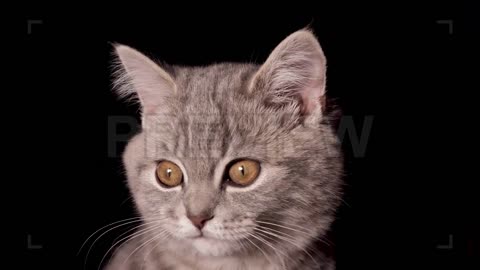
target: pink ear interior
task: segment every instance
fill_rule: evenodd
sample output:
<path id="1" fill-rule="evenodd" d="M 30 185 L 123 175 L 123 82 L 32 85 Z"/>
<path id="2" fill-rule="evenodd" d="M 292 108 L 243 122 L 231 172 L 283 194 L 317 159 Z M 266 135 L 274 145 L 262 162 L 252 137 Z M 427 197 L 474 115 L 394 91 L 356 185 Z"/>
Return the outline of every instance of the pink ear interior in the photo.
<path id="1" fill-rule="evenodd" d="M 164 96 L 173 94 L 175 91 L 175 84 L 171 76 L 155 63 L 143 54 L 127 46 L 120 45 L 116 47 L 116 51 L 124 72 L 122 72 L 117 80 L 122 84 L 119 89 L 120 95 L 127 95 L 133 92 L 137 95 L 142 107 L 143 114 L 151 114 L 161 103 Z"/>
<path id="2" fill-rule="evenodd" d="M 326 69 L 326 60 L 319 44 L 314 35 L 309 30 L 301 30 L 290 35 L 277 46 L 255 76 L 252 87 L 258 87 L 257 91 L 266 91 L 273 103 L 300 102 L 303 114 L 310 114 L 316 107 L 321 106 L 324 99 L 325 91 Z"/>

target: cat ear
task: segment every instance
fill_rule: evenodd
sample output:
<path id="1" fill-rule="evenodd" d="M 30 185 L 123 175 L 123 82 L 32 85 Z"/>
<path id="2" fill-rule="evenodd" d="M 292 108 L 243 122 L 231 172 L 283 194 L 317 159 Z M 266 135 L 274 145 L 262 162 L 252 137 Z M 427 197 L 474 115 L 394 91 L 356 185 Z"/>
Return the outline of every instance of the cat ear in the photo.
<path id="1" fill-rule="evenodd" d="M 147 114 L 152 113 L 162 102 L 164 97 L 174 94 L 176 90 L 176 86 L 172 77 L 158 65 L 141 53 L 125 45 L 116 45 L 115 48 L 116 55 L 118 56 L 119 64 L 116 74 L 116 84 L 120 97 L 128 96 L 135 93 L 139 100 L 142 106 L 142 113 Z"/>
<path id="2" fill-rule="evenodd" d="M 285 39 L 275 48 L 266 61 L 255 75 L 251 82 L 250 89 L 251 92 L 264 92 L 267 103 L 275 105 L 300 104 L 302 114 L 310 114 L 317 109 L 322 108 L 324 102 L 326 77 L 326 60 L 323 52 L 317 40 L 310 30 L 301 30 L 292 34 Z"/>

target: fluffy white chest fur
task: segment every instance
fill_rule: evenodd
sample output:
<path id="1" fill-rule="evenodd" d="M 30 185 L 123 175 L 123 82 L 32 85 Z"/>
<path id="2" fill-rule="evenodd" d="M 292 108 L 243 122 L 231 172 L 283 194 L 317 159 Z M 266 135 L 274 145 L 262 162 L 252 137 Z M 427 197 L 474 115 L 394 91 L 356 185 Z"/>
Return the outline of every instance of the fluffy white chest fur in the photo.
<path id="1" fill-rule="evenodd" d="M 164 269 L 187 270 L 233 269 L 272 270 L 281 269 L 285 267 L 273 258 L 267 259 L 263 256 L 254 255 L 243 257 L 228 256 L 222 257 L 195 255 L 181 252 L 173 252 L 166 249 L 157 247 L 152 251 L 153 245 L 147 245 L 143 248 L 136 251 L 134 250 L 143 243 L 139 241 L 132 241 L 117 252 L 112 260 L 106 268 L 108 270 L 129 270 L 133 269 L 152 270 Z M 175 248 L 171 245 L 166 248 Z"/>

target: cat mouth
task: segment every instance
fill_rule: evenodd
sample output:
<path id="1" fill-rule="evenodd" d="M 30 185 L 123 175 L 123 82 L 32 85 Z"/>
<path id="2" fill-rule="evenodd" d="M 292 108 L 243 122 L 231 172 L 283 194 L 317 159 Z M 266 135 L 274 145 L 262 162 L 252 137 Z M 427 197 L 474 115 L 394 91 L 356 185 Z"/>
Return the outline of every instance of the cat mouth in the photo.
<path id="1" fill-rule="evenodd" d="M 192 236 L 186 237 L 193 240 L 198 239 L 205 239 L 209 237 L 206 237 L 204 233 L 200 231 L 199 234 Z"/>
<path id="2" fill-rule="evenodd" d="M 203 234 L 199 234 L 199 235 L 191 237 L 189 238 L 194 239 L 199 239 L 206 238 Z"/>
<path id="3" fill-rule="evenodd" d="M 204 232 L 200 232 L 200 233 L 194 236 L 186 237 L 189 239 L 193 241 L 198 240 L 222 240 L 213 236 L 205 234 Z"/>

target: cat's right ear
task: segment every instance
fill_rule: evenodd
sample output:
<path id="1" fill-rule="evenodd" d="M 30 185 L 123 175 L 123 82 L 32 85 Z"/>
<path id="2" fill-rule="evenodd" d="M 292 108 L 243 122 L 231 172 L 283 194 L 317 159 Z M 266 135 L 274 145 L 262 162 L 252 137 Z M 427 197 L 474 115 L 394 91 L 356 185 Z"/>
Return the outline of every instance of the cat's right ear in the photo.
<path id="1" fill-rule="evenodd" d="M 118 60 L 116 64 L 115 79 L 115 87 L 120 97 L 125 97 L 135 95 L 141 103 L 143 115 L 151 114 L 162 102 L 164 97 L 174 94 L 176 90 L 176 85 L 172 77 L 158 65 L 146 56 L 134 49 L 124 45 L 115 45 L 115 52 Z"/>

